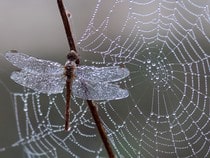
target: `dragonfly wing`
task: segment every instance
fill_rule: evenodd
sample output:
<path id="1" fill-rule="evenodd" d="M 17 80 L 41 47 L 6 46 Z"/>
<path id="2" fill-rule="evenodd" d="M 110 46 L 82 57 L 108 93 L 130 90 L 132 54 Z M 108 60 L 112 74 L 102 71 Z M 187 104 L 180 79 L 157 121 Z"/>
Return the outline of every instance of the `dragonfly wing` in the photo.
<path id="1" fill-rule="evenodd" d="M 25 71 L 32 73 L 43 73 L 58 74 L 62 74 L 64 70 L 63 66 L 60 64 L 56 62 L 48 61 L 49 60 L 38 59 L 34 57 L 32 57 L 23 53 L 16 51 L 12 50 L 14 51 L 9 51 L 4 54 L 4 57 L 11 63 L 15 66 L 19 68 L 24 70 Z"/>
<path id="2" fill-rule="evenodd" d="M 80 78 L 85 78 L 83 79 L 97 82 L 112 82 L 120 80 L 128 76 L 129 74 L 129 70 L 125 68 L 122 68 L 118 66 L 105 67 L 101 67 L 87 66 L 81 66 L 76 68 L 75 75 L 79 77 Z"/>
<path id="3" fill-rule="evenodd" d="M 128 97 L 129 94 L 127 90 L 123 89 L 121 89 L 118 85 L 112 84 L 105 82 L 104 83 L 100 82 L 94 82 L 86 80 L 81 80 L 75 79 L 77 80 L 74 80 L 72 88 L 73 92 L 73 96 L 74 95 L 77 97 L 88 100 L 115 100 L 124 98 Z"/>
<path id="4" fill-rule="evenodd" d="M 11 76 L 11 79 L 15 81 L 17 83 L 21 85 L 32 89 L 38 92 L 43 93 L 51 94 L 62 93 L 65 85 L 65 77 L 61 75 L 42 74 L 33 74 L 23 70 L 19 72 L 13 72 Z"/>

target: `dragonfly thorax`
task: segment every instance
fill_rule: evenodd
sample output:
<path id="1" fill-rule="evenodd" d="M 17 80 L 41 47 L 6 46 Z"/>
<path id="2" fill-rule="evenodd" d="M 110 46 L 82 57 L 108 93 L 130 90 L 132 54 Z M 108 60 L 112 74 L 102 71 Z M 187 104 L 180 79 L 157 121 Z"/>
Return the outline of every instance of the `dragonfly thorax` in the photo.
<path id="1" fill-rule="evenodd" d="M 67 77 L 70 76 L 68 77 L 72 76 L 73 72 L 76 67 L 76 65 L 75 61 L 70 61 L 68 60 L 65 64 L 65 74 Z"/>

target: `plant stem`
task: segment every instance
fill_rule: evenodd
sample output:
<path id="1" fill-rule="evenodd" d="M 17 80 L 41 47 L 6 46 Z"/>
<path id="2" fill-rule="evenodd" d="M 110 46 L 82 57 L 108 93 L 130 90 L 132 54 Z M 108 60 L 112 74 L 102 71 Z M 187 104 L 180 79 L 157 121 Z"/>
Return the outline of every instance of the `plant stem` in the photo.
<path id="1" fill-rule="evenodd" d="M 101 138 L 103 142 L 109 156 L 109 158 L 114 158 L 114 154 L 111 147 L 110 143 L 109 143 L 107 135 L 104 129 L 99 116 L 98 113 L 97 109 L 92 100 L 87 100 L 87 103 L 91 112 L 97 127 Z M 62 0 L 57 0 L 58 7 L 61 15 L 65 30 L 68 42 L 71 51 L 72 50 L 73 50 L 78 53 L 76 50 L 76 47 L 73 38 L 71 30 L 65 8 L 64 7 Z M 78 65 L 79 63 L 79 58 L 77 63 Z M 68 86 L 67 88 L 69 88 Z M 70 102 L 69 100 L 68 102 Z"/>
<path id="2" fill-rule="evenodd" d="M 108 140 L 108 138 L 103 126 L 98 113 L 97 108 L 93 102 L 92 100 L 87 100 L 88 105 L 93 117 L 97 127 L 102 140 L 107 151 L 109 156 L 109 158 L 114 158 L 114 154 L 112 150 L 111 146 Z"/>
<path id="3" fill-rule="evenodd" d="M 62 0 L 57 0 L 58 7 L 61 15 L 65 30 L 67 37 L 68 42 L 70 49 L 71 50 L 75 50 L 73 51 L 77 52 L 76 49 L 76 48 L 73 38 L 71 30 L 69 23 L 68 18 L 66 14 L 66 11 L 64 6 Z"/>

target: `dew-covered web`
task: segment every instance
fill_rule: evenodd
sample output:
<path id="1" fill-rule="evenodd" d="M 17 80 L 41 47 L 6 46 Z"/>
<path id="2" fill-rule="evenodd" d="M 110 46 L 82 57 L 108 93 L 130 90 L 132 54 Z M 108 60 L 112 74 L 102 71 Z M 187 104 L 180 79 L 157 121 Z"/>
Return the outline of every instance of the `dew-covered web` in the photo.
<path id="1" fill-rule="evenodd" d="M 210 77 L 209 66 L 210 58 L 210 26 L 209 1 L 185 0 L 114 0 L 109 2 L 98 0 L 95 10 L 89 23 L 83 35 L 79 41 L 79 48 L 88 55 L 85 61 L 87 64 L 102 65 L 119 65 L 127 67 L 130 71 L 130 76 L 118 84 L 129 90 L 129 97 L 121 100 L 108 102 L 97 102 L 98 106 L 98 110 L 111 143 L 117 157 L 210 157 L 210 97 L 209 93 Z M 85 102 L 76 98 L 72 97 L 71 112 L 71 130 L 67 133 L 63 130 L 65 99 L 63 95 L 52 95 L 48 96 L 26 91 L 23 93 L 13 93 L 14 108 L 16 119 L 19 141 L 12 146 L 23 145 L 24 151 L 28 157 L 59 157 L 60 153 L 68 155 L 70 157 L 106 157 L 106 152 L 101 141 L 94 123 Z M 94 58 L 88 58 L 89 55 L 94 55 Z"/>

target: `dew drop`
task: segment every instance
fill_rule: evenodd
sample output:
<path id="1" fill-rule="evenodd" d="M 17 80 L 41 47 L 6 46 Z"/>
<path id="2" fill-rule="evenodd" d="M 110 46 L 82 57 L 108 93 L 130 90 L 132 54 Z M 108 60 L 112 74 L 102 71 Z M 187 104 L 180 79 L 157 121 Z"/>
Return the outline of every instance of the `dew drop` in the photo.
<path id="1" fill-rule="evenodd" d="M 147 59 L 147 62 L 148 64 L 152 62 L 151 61 L 150 59 Z"/>
<path id="2" fill-rule="evenodd" d="M 24 112 L 27 112 L 28 110 L 27 106 L 26 105 L 23 109 Z"/>

